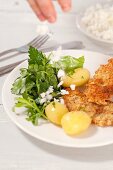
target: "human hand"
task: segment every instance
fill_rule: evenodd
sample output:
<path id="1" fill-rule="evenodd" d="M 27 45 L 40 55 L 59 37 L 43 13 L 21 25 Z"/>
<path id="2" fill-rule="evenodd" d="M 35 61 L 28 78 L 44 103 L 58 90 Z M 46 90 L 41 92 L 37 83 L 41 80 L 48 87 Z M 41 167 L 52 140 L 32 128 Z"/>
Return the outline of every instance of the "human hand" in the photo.
<path id="1" fill-rule="evenodd" d="M 33 10 L 41 21 L 49 20 L 47 21 L 51 23 L 52 23 L 56 21 L 56 12 L 54 6 L 52 2 L 52 0 L 28 0 L 29 3 Z M 64 12 L 68 12 L 71 8 L 71 0 L 57 0 L 59 4 Z"/>

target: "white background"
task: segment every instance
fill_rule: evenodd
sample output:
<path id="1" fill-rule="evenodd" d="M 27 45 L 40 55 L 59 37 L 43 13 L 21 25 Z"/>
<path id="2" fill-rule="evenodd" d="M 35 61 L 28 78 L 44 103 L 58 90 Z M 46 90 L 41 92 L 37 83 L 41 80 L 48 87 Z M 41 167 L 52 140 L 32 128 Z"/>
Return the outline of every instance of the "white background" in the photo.
<path id="1" fill-rule="evenodd" d="M 2 104 L 1 95 L 2 88 L 4 80 L 7 75 L 0 77 L 0 170 L 76 170 L 113 170 L 113 145 L 98 148 L 86 149 L 73 149 L 65 148 L 47 144 L 37 140 L 27 135 L 18 129 L 9 119 L 4 111 Z M 0 51 L 21 45 L 30 40 L 37 34 L 36 30 L 37 26 L 41 24 L 32 12 L 25 0 L 0 0 Z M 74 40 L 79 40 L 83 42 L 87 49 L 98 51 L 105 53 L 109 53 L 109 50 L 101 48 L 94 44 L 80 33 L 76 28 L 75 20 L 75 16 L 77 12 L 90 4 L 97 2 L 99 2 L 95 0 L 73 0 L 73 7 L 72 11 L 68 14 L 63 14 L 55 1 L 55 5 L 58 12 L 58 19 L 56 23 L 52 25 L 48 24 L 49 28 L 53 31 L 54 35 L 54 39 L 60 42 L 64 42 Z M 21 55 L 13 59 L 13 61 L 17 61 L 21 59 L 25 55 Z M 8 63 L 12 62 L 12 60 L 4 62 L 0 62 L 0 67 Z"/>

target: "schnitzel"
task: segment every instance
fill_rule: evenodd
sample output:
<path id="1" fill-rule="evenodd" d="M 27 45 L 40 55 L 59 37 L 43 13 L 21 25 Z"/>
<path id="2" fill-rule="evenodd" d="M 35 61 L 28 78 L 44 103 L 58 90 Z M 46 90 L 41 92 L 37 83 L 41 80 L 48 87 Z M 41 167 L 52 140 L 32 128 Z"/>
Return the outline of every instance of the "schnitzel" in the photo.
<path id="1" fill-rule="evenodd" d="M 65 89 L 70 93 L 65 95 L 63 96 L 66 105 L 70 112 L 71 111 L 80 111 L 80 110 L 84 111 L 88 113 L 92 119 L 92 123 L 93 123 L 99 126 L 113 126 L 113 100 L 112 102 L 113 94 L 113 59 L 110 59 L 106 65 L 101 65 L 99 69 L 95 72 L 95 74 L 92 79 L 89 80 L 89 81 L 84 87 L 80 88 L 77 87 L 75 90 L 71 90 L 70 88 Z"/>

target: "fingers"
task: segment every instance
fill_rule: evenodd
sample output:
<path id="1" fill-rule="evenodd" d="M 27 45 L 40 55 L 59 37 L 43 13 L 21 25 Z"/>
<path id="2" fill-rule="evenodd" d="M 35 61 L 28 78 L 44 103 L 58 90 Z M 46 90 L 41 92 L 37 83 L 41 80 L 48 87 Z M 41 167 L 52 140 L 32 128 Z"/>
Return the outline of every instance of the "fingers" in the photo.
<path id="1" fill-rule="evenodd" d="M 52 0 L 28 0 L 29 3 L 32 8 L 40 20 L 43 21 L 47 20 L 51 23 L 55 22 L 56 20 L 56 12 L 52 2 Z M 63 10 L 64 11 L 66 12 L 70 10 L 71 6 L 71 0 L 58 0 L 58 1 L 60 5 Z"/>
<path id="2" fill-rule="evenodd" d="M 45 21 L 46 19 L 38 6 L 36 2 L 36 0 L 28 0 L 29 3 L 31 7 L 35 13 L 41 21 Z"/>
<path id="3" fill-rule="evenodd" d="M 59 3 L 61 7 L 64 12 L 68 12 L 71 8 L 71 0 L 58 0 Z"/>
<path id="4" fill-rule="evenodd" d="M 37 3 L 43 15 L 48 21 L 52 23 L 56 21 L 56 13 L 55 9 L 51 0 L 36 0 Z"/>

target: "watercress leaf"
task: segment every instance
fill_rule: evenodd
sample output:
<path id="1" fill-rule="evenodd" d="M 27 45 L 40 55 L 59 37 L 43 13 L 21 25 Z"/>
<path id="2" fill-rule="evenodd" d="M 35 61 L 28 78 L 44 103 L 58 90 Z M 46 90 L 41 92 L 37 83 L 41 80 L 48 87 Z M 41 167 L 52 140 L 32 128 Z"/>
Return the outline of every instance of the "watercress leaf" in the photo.
<path id="1" fill-rule="evenodd" d="M 27 69 L 26 68 L 22 68 L 21 67 L 20 72 L 22 78 L 27 76 Z"/>
<path id="2" fill-rule="evenodd" d="M 19 95 L 23 93 L 25 88 L 25 80 L 27 79 L 20 77 L 16 79 L 12 86 L 11 91 L 14 95 L 15 94 Z"/>

